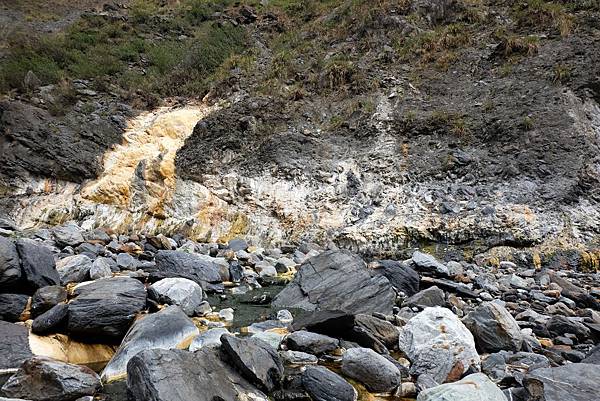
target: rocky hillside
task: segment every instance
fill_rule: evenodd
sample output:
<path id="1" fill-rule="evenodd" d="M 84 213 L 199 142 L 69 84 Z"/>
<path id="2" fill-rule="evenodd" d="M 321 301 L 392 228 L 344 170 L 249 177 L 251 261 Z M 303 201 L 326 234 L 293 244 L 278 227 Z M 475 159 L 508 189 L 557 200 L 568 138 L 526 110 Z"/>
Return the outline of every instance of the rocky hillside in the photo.
<path id="1" fill-rule="evenodd" d="M 192 1 L 89 5 L 54 35 L 24 38 L 16 27 L 5 43 L 1 84 L 7 95 L 1 106 L 3 210 L 24 228 L 76 219 L 88 227 L 109 226 L 114 229 L 185 234 L 203 240 L 226 240 L 240 234 L 254 237 L 257 243 L 310 240 L 335 243 L 365 254 L 396 254 L 406 245 L 458 247 L 467 259 L 484 252 L 484 258 L 543 259 L 544 263 L 598 267 L 599 178 L 600 93 L 598 63 L 600 8 L 596 1 L 524 1 L 519 3 L 487 0 L 386 1 L 322 1 L 208 2 Z M 192 132 L 179 123 L 168 133 L 152 128 L 159 104 L 173 110 L 195 104 L 199 120 Z M 52 17 L 24 15 L 29 28 L 67 19 L 58 9 Z M 114 156 L 121 145 L 144 150 L 149 143 L 161 143 L 147 155 L 128 150 Z M 127 172 L 109 175 L 109 169 Z"/>

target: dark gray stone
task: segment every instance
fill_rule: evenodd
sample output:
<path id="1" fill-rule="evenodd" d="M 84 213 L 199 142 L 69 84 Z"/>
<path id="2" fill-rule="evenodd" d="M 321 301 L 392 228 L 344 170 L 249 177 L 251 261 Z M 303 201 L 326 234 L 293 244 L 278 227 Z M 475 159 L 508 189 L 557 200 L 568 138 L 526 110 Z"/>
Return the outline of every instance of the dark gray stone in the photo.
<path id="1" fill-rule="evenodd" d="M 308 310 L 336 310 L 351 313 L 371 313 L 376 312 L 391 313 L 395 300 L 395 293 L 388 279 L 380 275 L 372 274 L 360 257 L 347 251 L 328 251 L 309 259 L 300 266 L 294 280 L 278 294 L 272 303 L 273 307 L 286 308 L 300 308 Z"/>
<path id="2" fill-rule="evenodd" d="M 29 298 L 27 295 L 19 294 L 0 294 L 0 320 L 15 322 L 19 321 L 22 314 L 26 308 L 29 300 Z"/>
<path id="3" fill-rule="evenodd" d="M 503 306 L 496 302 L 487 302 L 482 304 L 464 318 L 463 322 L 474 335 L 477 346 L 480 351 L 491 353 L 503 350 L 512 351 L 520 351 L 523 343 L 523 336 L 520 331 L 520 327 L 510 313 Z"/>
<path id="4" fill-rule="evenodd" d="M 33 356 L 29 343 L 29 334 L 28 329 L 24 326 L 6 322 L 0 320 L 0 337 L 3 341 L 0 341 L 0 369 L 12 369 L 17 368 L 26 360 Z"/>
<path id="5" fill-rule="evenodd" d="M 600 345 L 597 345 L 589 351 L 585 358 L 580 362 L 584 363 L 600 365 Z"/>
<path id="6" fill-rule="evenodd" d="M 4 286 L 16 283 L 21 278 L 21 270 L 19 258 L 15 243 L 11 240 L 0 236 L 0 286 Z"/>
<path id="7" fill-rule="evenodd" d="M 441 263 L 433 256 L 419 251 L 415 251 L 412 256 L 412 261 L 414 265 L 416 270 L 426 272 L 445 277 L 449 275 L 449 270 L 445 265 Z"/>
<path id="8" fill-rule="evenodd" d="M 223 287 L 219 270 L 217 265 L 198 255 L 179 251 L 161 250 L 155 255 L 156 267 L 156 271 L 148 270 L 151 274 L 152 278 L 159 279 L 171 277 L 180 277 L 189 279 L 197 283 L 206 291 L 222 291 Z"/>
<path id="9" fill-rule="evenodd" d="M 248 249 L 248 245 L 246 241 L 242 239 L 238 238 L 237 238 L 230 240 L 228 243 L 228 248 L 234 251 L 235 252 L 242 250 L 246 250 Z"/>
<path id="10" fill-rule="evenodd" d="M 340 376 L 326 368 L 321 366 L 308 366 L 302 374 L 301 378 L 303 387 L 314 401 L 356 401 L 358 396 L 355 388 Z"/>
<path id="11" fill-rule="evenodd" d="M 422 309 L 426 307 L 441 306 L 445 306 L 446 303 L 445 298 L 445 292 L 436 286 L 433 286 L 417 293 L 405 300 L 402 306 L 417 307 Z"/>
<path id="12" fill-rule="evenodd" d="M 377 262 L 375 272 L 379 273 L 386 277 L 390 282 L 399 292 L 403 292 L 407 297 L 417 293 L 419 290 L 419 286 L 420 278 L 418 273 L 409 266 L 400 262 L 391 260 L 382 260 Z"/>
<path id="13" fill-rule="evenodd" d="M 240 400 L 267 401 L 267 397 L 242 377 L 231 367 L 220 359 L 218 349 L 207 347 L 193 353 L 187 351 L 155 349 L 142 351 L 133 357 L 127 365 L 127 387 L 134 401 L 179 401 L 183 400 L 206 401 L 227 401 Z"/>
<path id="14" fill-rule="evenodd" d="M 318 355 L 330 352 L 336 349 L 339 345 L 339 340 L 324 335 L 301 330 L 289 334 L 286 340 L 287 347 L 291 350 L 300 351 Z"/>
<path id="15" fill-rule="evenodd" d="M 546 329 L 551 335 L 556 336 L 560 336 L 568 333 L 576 335 L 577 339 L 580 341 L 584 341 L 590 337 L 591 333 L 590 329 L 583 324 L 571 318 L 558 315 L 554 315 L 546 324 Z"/>
<path id="16" fill-rule="evenodd" d="M 370 349 L 366 348 L 351 348 L 346 351 L 342 358 L 341 373 L 364 384 L 367 389 L 373 392 L 390 392 L 400 384 L 401 380 L 401 373 L 394 363 Z"/>
<path id="17" fill-rule="evenodd" d="M 600 365 L 581 363 L 573 363 L 562 366 L 550 368 L 536 369 L 525 376 L 524 385 L 527 389 L 530 396 L 529 401 L 589 401 L 598 399 L 598 383 L 600 383 Z"/>
<path id="18" fill-rule="evenodd" d="M 265 391 L 270 392 L 279 387 L 281 381 L 283 377 L 283 366 L 278 354 L 272 346 L 261 340 L 253 338 L 237 338 L 229 334 L 223 334 L 221 337 L 222 348 L 227 355 L 233 366 L 237 368 L 245 378 L 256 385 L 261 389 Z"/>
<path id="19" fill-rule="evenodd" d="M 34 319 L 31 328 L 33 333 L 41 335 L 53 333 L 65 326 L 66 320 L 68 316 L 68 310 L 69 308 L 67 304 L 57 304 L 49 310 Z"/>
<path id="20" fill-rule="evenodd" d="M 65 285 L 69 283 L 79 283 L 90 279 L 89 273 L 92 266 L 92 261 L 88 256 L 80 254 L 82 255 L 72 255 L 59 260 L 56 264 L 56 268 L 59 273 L 62 285 Z"/>
<path id="21" fill-rule="evenodd" d="M 352 341 L 354 341 L 364 347 L 371 348 L 380 353 L 386 353 L 381 349 L 381 345 L 388 350 L 396 349 L 398 347 L 399 333 L 398 329 L 391 323 L 373 316 L 362 314 L 355 315 L 355 323 L 350 333 L 345 336 L 340 336 Z"/>
<path id="22" fill-rule="evenodd" d="M 80 227 L 74 224 L 66 224 L 66 225 L 55 227 L 51 230 L 55 241 L 59 246 L 64 247 L 68 246 L 75 247 L 80 244 L 84 242 L 83 233 Z"/>
<path id="23" fill-rule="evenodd" d="M 34 318 L 40 315 L 59 303 L 67 300 L 67 291 L 61 286 L 48 286 L 37 289 L 32 298 L 31 313 Z"/>
<path id="24" fill-rule="evenodd" d="M 114 277 L 96 281 L 79 287 L 75 290 L 76 298 L 69 303 L 68 330 L 73 335 L 82 337 L 89 341 L 96 340 L 121 340 L 129 328 L 137 313 L 144 309 L 146 305 L 146 292 L 143 284 L 135 279 L 123 277 Z"/>
<path id="25" fill-rule="evenodd" d="M 10 397 L 24 398 L 34 401 L 71 401 L 83 396 L 92 395 L 101 387 L 100 377 L 89 368 L 57 361 L 48 358 L 34 357 L 24 362 L 17 372 L 7 382 L 2 388 L 3 392 Z"/>
<path id="26" fill-rule="evenodd" d="M 22 277 L 27 286 L 34 290 L 42 287 L 60 284 L 60 277 L 56 269 L 53 255 L 49 248 L 43 246 L 32 240 L 26 239 L 19 239 L 16 243 L 17 250 L 21 261 Z"/>

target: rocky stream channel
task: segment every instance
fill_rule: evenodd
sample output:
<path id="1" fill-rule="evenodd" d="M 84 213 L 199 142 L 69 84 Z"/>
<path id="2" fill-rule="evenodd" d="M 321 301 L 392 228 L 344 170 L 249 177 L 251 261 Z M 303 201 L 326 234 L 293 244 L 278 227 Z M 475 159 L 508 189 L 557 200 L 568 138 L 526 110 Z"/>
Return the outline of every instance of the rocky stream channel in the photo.
<path id="1" fill-rule="evenodd" d="M 190 400 L 213 401 L 285 400 L 346 401 L 358 400 L 479 401 L 529 400 L 562 401 L 600 400 L 600 324 L 598 274 L 520 267 L 504 260 L 494 267 L 440 259 L 416 249 L 408 260 L 366 260 L 350 251 L 309 243 L 263 248 L 238 237 L 224 243 L 200 243 L 181 236 L 119 235 L 104 229 L 85 230 L 75 223 L 23 232 L 4 220 L 0 240 L 0 364 L 1 400 L 64 401 L 68 400 L 163 401 Z"/>

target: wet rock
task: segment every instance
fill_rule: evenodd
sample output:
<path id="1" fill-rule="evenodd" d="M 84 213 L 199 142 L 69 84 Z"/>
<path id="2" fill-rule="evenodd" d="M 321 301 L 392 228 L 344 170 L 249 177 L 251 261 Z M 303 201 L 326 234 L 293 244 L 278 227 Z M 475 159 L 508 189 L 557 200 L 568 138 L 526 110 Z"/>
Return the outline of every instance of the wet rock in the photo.
<path id="1" fill-rule="evenodd" d="M 416 270 L 424 272 L 431 273 L 441 276 L 445 277 L 449 275 L 449 270 L 445 265 L 441 263 L 433 256 L 419 251 L 415 251 L 412 256 L 412 262 L 414 265 Z"/>
<path id="2" fill-rule="evenodd" d="M 318 309 L 335 310 L 351 313 L 371 313 L 375 312 L 390 313 L 395 302 L 395 294 L 388 279 L 380 275 L 371 276 L 371 273 L 361 258 L 347 251 L 327 251 L 319 255 L 309 259 L 300 266 L 294 280 L 277 295 L 272 304 L 275 307 L 291 307 L 312 310 Z"/>
<path id="3" fill-rule="evenodd" d="M 42 287 L 60 284 L 60 277 L 56 268 L 54 258 L 49 248 L 43 246 L 32 240 L 26 239 L 21 239 L 16 242 L 17 249 L 21 261 L 22 277 L 28 287 L 34 290 Z"/>
<path id="4" fill-rule="evenodd" d="M 221 345 L 221 336 L 225 334 L 229 334 L 228 330 L 224 328 L 213 328 L 196 336 L 192 341 L 189 347 L 189 351 L 194 352 L 204 347 L 219 346 Z"/>
<path id="5" fill-rule="evenodd" d="M 21 270 L 18 252 L 15 243 L 11 240 L 0 236 L 0 286 L 6 286 L 17 282 L 21 276 Z"/>
<path id="6" fill-rule="evenodd" d="M 553 316 L 546 324 L 546 329 L 551 335 L 556 336 L 560 336 L 569 333 L 575 335 L 579 341 L 584 341 L 590 337 L 591 333 L 590 329 L 583 324 L 573 319 L 563 316 Z"/>
<path id="7" fill-rule="evenodd" d="M 333 351 L 339 346 L 339 340 L 324 335 L 301 330 L 289 334 L 286 340 L 287 347 L 291 350 L 305 352 L 317 355 L 319 355 Z"/>
<path id="8" fill-rule="evenodd" d="M 401 373 L 394 363 L 370 349 L 366 348 L 350 348 L 343 354 L 341 369 L 342 374 L 360 382 L 365 385 L 367 389 L 373 392 L 390 392 L 400 384 L 401 378 Z"/>
<path id="9" fill-rule="evenodd" d="M 23 313 L 27 307 L 30 298 L 26 295 L 20 294 L 0 294 L 0 320 L 12 322 L 16 322 L 20 320 Z"/>
<path id="10" fill-rule="evenodd" d="M 379 273 L 386 277 L 395 288 L 397 291 L 402 292 L 407 296 L 411 296 L 415 294 L 419 291 L 419 284 L 420 278 L 417 272 L 405 263 L 389 260 L 380 260 L 375 265 L 375 272 Z"/>
<path id="11" fill-rule="evenodd" d="M 194 254 L 190 254 L 185 252 L 161 250 L 156 254 L 155 258 L 157 271 L 154 273 L 154 277 L 159 278 L 180 277 L 189 279 L 197 283 L 205 290 L 221 291 L 223 288 L 218 266 L 204 258 Z"/>
<path id="12" fill-rule="evenodd" d="M 431 375 L 437 383 L 442 383 L 450 379 L 459 377 L 472 366 L 479 367 L 480 359 L 475 347 L 473 335 L 456 316 L 448 309 L 439 307 L 427 308 L 412 318 L 408 322 L 401 330 L 399 341 L 399 348 L 412 361 L 411 374 L 418 376 L 424 374 Z"/>
<path id="13" fill-rule="evenodd" d="M 444 291 L 437 287 L 438 286 L 433 286 L 417 293 L 405 300 L 402 305 L 410 307 L 415 307 L 423 309 L 427 307 L 444 306 L 446 303 Z"/>
<path id="14" fill-rule="evenodd" d="M 148 288 L 148 297 L 153 300 L 161 304 L 176 305 L 180 307 L 188 316 L 193 316 L 196 310 L 203 301 L 203 296 L 202 289 L 199 284 L 191 280 L 183 278 L 167 278 L 158 281 Z"/>
<path id="15" fill-rule="evenodd" d="M 0 338 L 3 338 L 0 342 L 0 369 L 12 369 L 17 368 L 26 360 L 33 356 L 29 342 L 29 334 L 28 329 L 24 326 L 2 321 L 0 321 Z"/>
<path id="16" fill-rule="evenodd" d="M 358 396 L 355 388 L 340 376 L 326 368 L 321 366 L 308 366 L 302 374 L 301 378 L 303 387 L 314 401 L 356 401 Z"/>
<path id="17" fill-rule="evenodd" d="M 94 339 L 105 340 L 119 340 L 125 335 L 137 313 L 144 309 L 146 305 L 146 292 L 143 284 L 135 279 L 123 277 L 114 277 L 96 281 L 79 287 L 75 290 L 76 298 L 69 303 L 68 330 L 71 334 L 84 337 L 90 341 Z"/>
<path id="18" fill-rule="evenodd" d="M 254 337 L 250 338 L 241 339 L 225 333 L 221 338 L 222 348 L 231 362 L 245 378 L 256 385 L 261 389 L 270 392 L 278 387 L 283 377 L 283 365 L 277 352 L 268 344 Z"/>
<path id="19" fill-rule="evenodd" d="M 218 349 L 204 348 L 194 353 L 178 350 L 164 350 L 160 349 L 146 350 L 139 353 L 130 360 L 127 367 L 127 384 L 129 393 L 134 401 L 164 401 L 187 400 L 204 401 L 227 400 L 240 400 L 267 401 L 267 397 L 243 378 L 231 367 L 221 361 Z"/>
<path id="20" fill-rule="evenodd" d="M 530 396 L 529 401 L 588 401 L 598 399 L 598 384 L 600 381 L 600 365 L 580 363 L 573 363 L 562 366 L 550 368 L 536 369 L 525 376 L 524 384 Z"/>
<path id="21" fill-rule="evenodd" d="M 171 306 L 167 308 L 136 321 L 123 340 L 119 348 L 102 373 L 102 380 L 107 381 L 112 381 L 122 377 L 126 374 L 127 364 L 132 357 L 143 350 L 154 349 L 161 349 L 188 348 L 192 340 L 198 333 L 198 329 L 178 306 Z"/>
<path id="22" fill-rule="evenodd" d="M 3 392 L 10 397 L 24 398 L 34 401 L 71 401 L 83 396 L 92 395 L 101 387 L 100 379 L 96 373 L 89 368 L 57 361 L 49 358 L 35 357 L 24 362 L 17 372 L 10 378 L 2 388 Z"/>
<path id="23" fill-rule="evenodd" d="M 56 264 L 56 268 L 60 276 L 61 284 L 65 285 L 69 283 L 79 283 L 88 280 L 90 276 L 89 273 L 92 266 L 92 261 L 87 255 L 72 255 L 59 260 Z"/>
<path id="24" fill-rule="evenodd" d="M 503 350 L 514 351 L 520 351 L 523 343 L 523 336 L 516 321 L 508 311 L 499 302 L 486 302 L 467 315 L 463 322 L 474 336 L 478 347 L 482 352 L 487 352 L 491 353 Z"/>
<path id="25" fill-rule="evenodd" d="M 67 297 L 67 291 L 61 286 L 48 286 L 37 289 L 32 298 L 31 311 L 32 316 L 36 317 L 47 311 L 59 303 L 66 301 Z"/>
<path id="26" fill-rule="evenodd" d="M 83 233 L 80 227 L 74 224 L 68 224 L 61 226 L 52 228 L 52 234 L 55 241 L 59 246 L 63 247 L 70 246 L 74 247 L 84 242 Z"/>
<path id="27" fill-rule="evenodd" d="M 482 373 L 476 373 L 467 376 L 461 380 L 453 383 L 443 384 L 423 391 L 417 396 L 417 401 L 507 401 L 507 400 L 501 389 Z"/>
<path id="28" fill-rule="evenodd" d="M 34 319 L 31 328 L 33 333 L 40 335 L 48 334 L 55 332 L 66 325 L 66 321 L 68 316 L 68 304 L 58 304 Z"/>

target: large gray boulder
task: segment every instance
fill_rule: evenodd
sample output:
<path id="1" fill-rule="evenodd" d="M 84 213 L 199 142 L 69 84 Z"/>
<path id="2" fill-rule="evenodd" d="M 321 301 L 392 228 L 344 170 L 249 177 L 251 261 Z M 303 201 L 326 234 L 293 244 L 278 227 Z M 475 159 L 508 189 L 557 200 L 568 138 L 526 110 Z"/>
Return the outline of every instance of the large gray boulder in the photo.
<path id="1" fill-rule="evenodd" d="M 478 307 L 464 318 L 463 322 L 474 336 L 478 349 L 483 352 L 493 353 L 504 350 L 517 352 L 521 350 L 523 340 L 523 336 L 516 321 L 503 305 L 497 302 L 485 302 Z"/>
<path id="2" fill-rule="evenodd" d="M 139 353 L 130 360 L 127 367 L 127 386 L 133 400 L 138 401 L 178 401 L 184 400 L 205 401 L 228 400 L 268 401 L 267 396 L 258 390 L 236 372 L 233 368 L 222 361 L 219 356 L 219 350 L 215 348 L 204 348 L 195 353 L 179 350 L 166 350 L 160 349 L 146 350 Z"/>
<path id="3" fill-rule="evenodd" d="M 55 241 L 59 246 L 64 247 L 69 246 L 74 247 L 84 242 L 83 231 L 80 227 L 75 224 L 65 224 L 65 225 L 52 228 L 52 234 Z"/>
<path id="4" fill-rule="evenodd" d="M 6 322 L 0 320 L 0 337 L 3 341 L 0 341 L 0 369 L 13 369 L 17 368 L 26 360 L 33 356 L 29 343 L 29 334 L 28 329 L 24 326 Z"/>
<path id="5" fill-rule="evenodd" d="M 248 380 L 256 385 L 261 389 L 268 392 L 272 391 L 280 385 L 284 372 L 283 365 L 276 350 L 269 344 L 261 340 L 254 338 L 238 338 L 229 334 L 225 334 L 221 336 L 222 348 L 233 366 Z"/>
<path id="6" fill-rule="evenodd" d="M 419 290 L 420 279 L 419 274 L 406 263 L 390 260 L 382 260 L 375 263 L 375 272 L 381 274 L 387 278 L 390 282 L 398 291 L 403 292 L 406 296 L 410 296 L 418 292 Z"/>
<path id="7" fill-rule="evenodd" d="M 431 273 L 435 275 L 444 276 L 449 276 L 449 268 L 437 260 L 434 256 L 419 251 L 415 251 L 412 256 L 412 262 L 418 272 L 419 271 Z"/>
<path id="8" fill-rule="evenodd" d="M 395 293 L 388 279 L 369 270 L 363 260 L 358 256 L 347 251 L 327 251 L 309 259 L 300 266 L 296 275 L 292 282 L 277 295 L 272 303 L 274 307 L 285 308 L 301 308 L 307 310 L 337 310 L 349 313 L 371 313 L 375 312 L 390 313 L 395 301 Z"/>
<path id="9" fill-rule="evenodd" d="M 529 401 L 583 401 L 598 400 L 599 396 L 598 392 L 600 380 L 600 365 L 581 363 L 574 363 L 557 367 L 536 369 L 526 375 L 523 383 L 530 395 Z"/>
<path id="10" fill-rule="evenodd" d="M 358 396 L 356 391 L 353 386 L 337 374 L 322 366 L 308 366 L 304 371 L 301 376 L 302 385 L 304 389 L 314 401 L 356 401 Z"/>
<path id="11" fill-rule="evenodd" d="M 38 316 L 47 311 L 59 303 L 67 301 L 67 292 L 65 288 L 57 285 L 58 286 L 51 286 L 43 287 L 37 290 L 32 297 L 31 310 L 32 317 Z"/>
<path id="12" fill-rule="evenodd" d="M 184 278 L 165 278 L 151 285 L 148 289 L 148 297 L 161 304 L 176 305 L 180 307 L 188 316 L 193 316 L 195 311 L 203 301 L 203 294 L 201 286 L 197 283 L 191 280 Z"/>
<path id="13" fill-rule="evenodd" d="M 206 291 L 223 291 L 222 279 L 220 275 L 218 266 L 214 263 L 198 255 L 180 251 L 166 250 L 159 250 L 155 256 L 156 270 L 148 270 L 153 279 L 160 279 L 174 277 L 180 277 L 189 279 L 197 283 Z"/>
<path id="14" fill-rule="evenodd" d="M 301 330 L 289 334 L 286 339 L 286 345 L 290 350 L 299 351 L 310 353 L 315 355 L 319 355 L 333 351 L 339 346 L 339 340 L 320 334 Z"/>
<path id="15" fill-rule="evenodd" d="M 343 354 L 341 369 L 342 374 L 364 384 L 367 389 L 373 392 L 390 392 L 399 386 L 401 379 L 401 373 L 396 365 L 389 360 L 372 350 L 367 348 L 350 348 Z"/>
<path id="16" fill-rule="evenodd" d="M 444 384 L 424 390 L 418 394 L 417 401 L 507 401 L 506 397 L 500 388 L 495 384 L 485 375 L 481 373 L 476 373 L 467 376 L 458 382 Z"/>
<path id="17" fill-rule="evenodd" d="M 19 258 L 15 243 L 11 240 L 0 236 L 0 286 L 6 286 L 17 282 L 21 276 L 21 270 Z"/>
<path id="18" fill-rule="evenodd" d="M 171 306 L 154 314 L 149 315 L 135 322 L 123 340 L 118 350 L 102 372 L 102 379 L 106 382 L 122 378 L 126 375 L 127 364 L 131 358 L 143 350 L 154 349 L 160 349 L 187 348 L 199 331 L 195 325 L 178 306 Z"/>
<path id="19" fill-rule="evenodd" d="M 434 286 L 423 290 L 413 295 L 407 299 L 403 302 L 402 306 L 417 307 L 423 309 L 427 307 L 442 306 L 446 305 L 445 295 L 444 291 L 437 287 L 438 286 Z"/>
<path id="20" fill-rule="evenodd" d="M 401 330 L 399 341 L 399 349 L 405 353 L 412 363 L 410 370 L 412 374 L 418 376 L 424 374 L 431 376 L 438 383 L 442 383 L 452 378 L 450 374 L 461 375 L 468 370 L 471 365 L 478 369 L 480 365 L 480 358 L 476 350 L 474 339 L 471 333 L 458 318 L 448 309 L 440 307 L 424 308 L 424 310 L 412 318 L 408 322 Z"/>
<path id="21" fill-rule="evenodd" d="M 60 277 L 56 269 L 54 258 L 50 249 L 30 239 L 20 239 L 15 243 L 20 257 L 22 278 L 26 285 L 33 290 L 43 287 L 60 284 Z"/>
<path id="22" fill-rule="evenodd" d="M 65 324 L 68 314 L 68 305 L 63 303 L 56 305 L 49 310 L 40 315 L 33 320 L 31 328 L 31 331 L 36 334 L 41 335 L 52 333 L 62 328 Z"/>
<path id="23" fill-rule="evenodd" d="M 93 262 L 88 256 L 81 254 L 66 257 L 57 261 L 56 264 L 56 268 L 60 276 L 61 284 L 65 285 L 69 283 L 79 283 L 88 280 L 90 276 L 89 273 Z"/>
<path id="24" fill-rule="evenodd" d="M 128 330 L 136 315 L 146 307 L 146 291 L 144 285 L 137 280 L 125 277 L 113 277 L 82 285 L 75 289 L 76 298 L 69 303 L 68 330 L 70 334 L 92 341 L 96 340 L 105 341 L 120 341 Z"/>
<path id="25" fill-rule="evenodd" d="M 72 401 L 84 396 L 92 396 L 101 386 L 100 379 L 96 373 L 87 367 L 70 364 L 43 357 L 34 357 L 24 362 L 17 372 L 3 385 L 2 390 L 9 397 L 23 398 L 34 401 Z"/>

